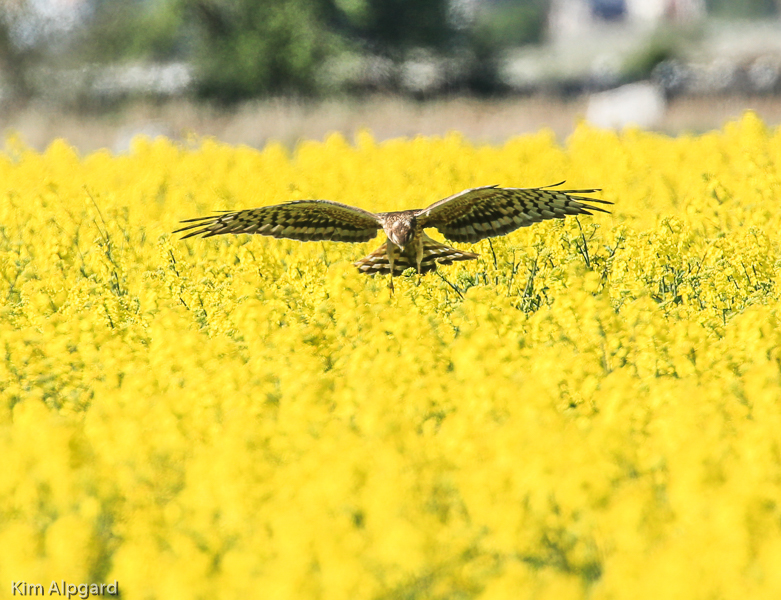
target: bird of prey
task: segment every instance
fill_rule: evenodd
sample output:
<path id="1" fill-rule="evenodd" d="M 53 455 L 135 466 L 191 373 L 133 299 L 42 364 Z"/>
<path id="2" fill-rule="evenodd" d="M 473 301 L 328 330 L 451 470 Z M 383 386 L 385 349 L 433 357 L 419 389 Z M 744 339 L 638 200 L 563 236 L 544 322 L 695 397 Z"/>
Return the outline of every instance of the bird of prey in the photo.
<path id="1" fill-rule="evenodd" d="M 356 243 L 370 241 L 381 228 L 387 236 L 385 243 L 372 253 L 353 264 L 362 272 L 369 274 L 390 274 L 390 288 L 393 289 L 393 276 L 413 267 L 421 274 L 436 270 L 438 265 L 449 265 L 456 261 L 477 259 L 478 255 L 451 247 L 436 241 L 423 232 L 425 228 L 436 228 L 446 239 L 458 242 L 476 242 L 486 238 L 503 235 L 540 221 L 574 215 L 591 215 L 591 211 L 610 212 L 594 204 L 613 204 L 607 201 L 582 195 L 601 191 L 597 189 L 564 190 L 554 189 L 565 182 L 534 188 L 501 188 L 495 185 L 469 189 L 434 203 L 427 208 L 390 212 L 374 213 L 355 207 L 327 200 L 300 200 L 266 207 L 233 211 L 222 211 L 222 214 L 185 220 L 188 224 L 173 233 L 189 231 L 182 239 L 195 236 L 209 237 L 222 234 L 252 233 L 304 241 L 330 240 Z"/>

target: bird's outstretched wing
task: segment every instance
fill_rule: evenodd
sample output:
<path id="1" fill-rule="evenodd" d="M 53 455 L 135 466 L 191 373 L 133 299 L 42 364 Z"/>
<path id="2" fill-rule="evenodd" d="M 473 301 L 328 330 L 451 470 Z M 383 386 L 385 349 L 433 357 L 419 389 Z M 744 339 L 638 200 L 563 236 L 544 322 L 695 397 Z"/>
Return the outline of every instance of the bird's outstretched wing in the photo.
<path id="1" fill-rule="evenodd" d="M 210 237 L 215 235 L 244 233 L 268 235 L 277 238 L 286 238 L 304 241 L 314 241 L 325 240 L 349 242 L 365 242 L 375 237 L 382 226 L 377 216 L 372 213 L 356 207 L 325 200 L 301 200 L 273 206 L 229 212 L 213 216 L 190 219 L 181 222 L 190 224 L 173 232 L 191 231 L 181 239 L 196 236 Z"/>
<path id="2" fill-rule="evenodd" d="M 491 186 L 469 189 L 439 201 L 416 213 L 419 227 L 436 227 L 447 239 L 459 242 L 476 242 L 486 238 L 507 234 L 519 228 L 548 219 L 563 218 L 568 215 L 593 214 L 589 211 L 610 212 L 593 204 L 613 204 L 608 201 L 579 195 L 596 192 L 600 189 L 559 190 L 549 189 L 563 184 L 563 182 L 554 185 L 535 188 L 502 188 Z"/>

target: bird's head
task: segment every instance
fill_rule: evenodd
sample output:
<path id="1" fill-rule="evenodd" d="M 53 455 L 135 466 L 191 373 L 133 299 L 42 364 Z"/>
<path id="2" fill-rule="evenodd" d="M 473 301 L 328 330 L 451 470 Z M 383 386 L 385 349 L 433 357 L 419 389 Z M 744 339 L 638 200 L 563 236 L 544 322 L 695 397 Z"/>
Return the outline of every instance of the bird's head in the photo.
<path id="1" fill-rule="evenodd" d="M 406 245 L 411 241 L 414 236 L 416 227 L 416 217 L 411 215 L 404 218 L 395 219 L 385 228 L 388 238 L 403 251 Z"/>

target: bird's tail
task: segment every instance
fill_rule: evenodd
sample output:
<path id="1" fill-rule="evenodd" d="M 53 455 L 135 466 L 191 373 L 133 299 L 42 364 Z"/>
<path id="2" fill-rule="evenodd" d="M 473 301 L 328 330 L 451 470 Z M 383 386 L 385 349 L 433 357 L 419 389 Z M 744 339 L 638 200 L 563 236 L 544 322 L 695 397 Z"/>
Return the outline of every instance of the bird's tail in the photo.
<path id="1" fill-rule="evenodd" d="M 471 260 L 477 259 L 478 255 L 470 252 L 462 251 L 438 242 L 423 233 L 423 257 L 421 263 L 421 272 L 426 273 L 436 270 L 438 265 L 449 265 L 456 261 Z M 361 273 L 371 274 L 390 274 L 390 265 L 387 255 L 387 241 L 370 254 L 354 263 Z M 408 252 L 396 256 L 394 260 L 394 275 L 399 275 L 407 269 L 417 267 L 414 255 Z"/>

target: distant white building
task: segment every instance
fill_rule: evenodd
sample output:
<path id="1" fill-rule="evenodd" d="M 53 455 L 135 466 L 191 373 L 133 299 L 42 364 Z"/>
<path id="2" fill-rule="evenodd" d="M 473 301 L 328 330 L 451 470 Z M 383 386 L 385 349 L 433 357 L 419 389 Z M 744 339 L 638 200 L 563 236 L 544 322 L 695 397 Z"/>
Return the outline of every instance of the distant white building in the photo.
<path id="1" fill-rule="evenodd" d="M 680 23 L 695 22 L 705 17 L 706 13 L 705 0 L 626 0 L 627 17 L 632 21 L 643 21 L 657 24 L 663 21 Z"/>
<path id="2" fill-rule="evenodd" d="M 552 40 L 595 31 L 609 25 L 636 28 L 652 28 L 664 22 L 675 23 L 689 23 L 698 21 L 706 16 L 705 0 L 552 0 L 549 21 L 549 29 Z"/>

